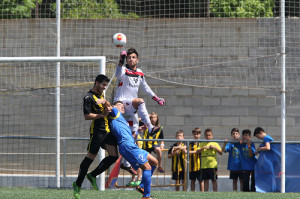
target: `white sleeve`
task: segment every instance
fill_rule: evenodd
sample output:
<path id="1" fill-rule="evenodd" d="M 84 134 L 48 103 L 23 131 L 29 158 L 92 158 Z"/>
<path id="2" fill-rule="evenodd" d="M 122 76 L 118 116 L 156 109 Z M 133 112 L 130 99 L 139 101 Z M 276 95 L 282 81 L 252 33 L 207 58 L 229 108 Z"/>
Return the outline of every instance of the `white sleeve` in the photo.
<path id="1" fill-rule="evenodd" d="M 152 90 L 148 85 L 146 82 L 145 77 L 145 75 L 142 79 L 141 83 L 141 87 L 144 92 L 149 96 L 152 98 L 155 94 Z"/>
<path id="2" fill-rule="evenodd" d="M 121 66 L 117 65 L 115 73 L 116 78 L 118 79 L 123 75 L 124 71 L 125 71 L 124 66 Z"/>

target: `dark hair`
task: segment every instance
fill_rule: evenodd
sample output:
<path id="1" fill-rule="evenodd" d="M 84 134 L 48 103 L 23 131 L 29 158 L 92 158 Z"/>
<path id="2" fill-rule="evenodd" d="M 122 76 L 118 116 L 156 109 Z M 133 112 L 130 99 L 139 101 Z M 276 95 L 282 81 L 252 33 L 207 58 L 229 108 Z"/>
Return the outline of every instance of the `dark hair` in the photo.
<path id="1" fill-rule="evenodd" d="M 255 128 L 254 132 L 254 136 L 258 134 L 260 134 L 260 132 L 265 132 L 265 131 L 262 127 L 259 127 Z"/>
<path id="2" fill-rule="evenodd" d="M 212 129 L 208 128 L 206 130 L 205 128 L 204 134 L 208 133 L 206 132 L 211 132 L 212 134 Z"/>
<path id="3" fill-rule="evenodd" d="M 181 130 L 179 130 L 176 132 L 176 136 L 181 133 L 184 135 L 184 131 L 180 129 Z"/>
<path id="4" fill-rule="evenodd" d="M 144 124 L 144 122 L 143 121 L 139 121 L 139 126 L 143 126 Z"/>
<path id="5" fill-rule="evenodd" d="M 201 129 L 197 127 L 193 129 L 192 133 L 197 133 L 201 134 Z"/>
<path id="6" fill-rule="evenodd" d="M 245 129 L 242 131 L 242 135 L 247 135 L 251 136 L 251 131 L 249 129 Z"/>
<path id="7" fill-rule="evenodd" d="M 105 82 L 109 82 L 110 80 L 108 77 L 102 74 L 99 74 L 95 79 L 95 81 L 94 86 L 96 83 L 97 82 L 101 83 L 105 81 Z"/>
<path id="8" fill-rule="evenodd" d="M 127 56 L 129 56 L 131 54 L 135 53 L 137 56 L 138 59 L 138 52 L 133 48 L 131 48 L 127 50 Z"/>
<path id="9" fill-rule="evenodd" d="M 239 129 L 237 128 L 233 128 L 231 131 L 231 136 L 233 132 L 238 132 L 239 134 Z"/>

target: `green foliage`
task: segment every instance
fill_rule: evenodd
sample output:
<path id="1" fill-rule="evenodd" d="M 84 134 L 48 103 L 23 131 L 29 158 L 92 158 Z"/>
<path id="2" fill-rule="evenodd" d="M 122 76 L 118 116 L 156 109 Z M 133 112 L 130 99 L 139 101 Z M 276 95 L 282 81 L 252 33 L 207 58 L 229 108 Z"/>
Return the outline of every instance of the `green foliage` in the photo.
<path id="1" fill-rule="evenodd" d="M 119 7 L 117 3 L 113 0 L 104 0 L 100 3 L 96 0 L 65 0 L 61 5 L 61 17 L 64 18 L 77 18 L 75 19 L 82 18 L 139 18 L 139 16 L 134 13 L 130 13 L 124 14 L 119 11 Z M 56 5 L 56 4 L 52 4 L 52 9 L 55 13 Z"/>
<path id="2" fill-rule="evenodd" d="M 40 3 L 43 1 L 41 0 L 1 0 L 0 5 L 0 18 L 2 19 L 6 19 L 25 18 L 30 18 L 32 12 L 36 6 L 36 3 Z"/>
<path id="3" fill-rule="evenodd" d="M 251 17 L 249 18 L 258 17 L 273 17 L 273 9 L 275 5 L 275 0 L 211 0 L 210 3 L 211 14 L 216 17 Z"/>

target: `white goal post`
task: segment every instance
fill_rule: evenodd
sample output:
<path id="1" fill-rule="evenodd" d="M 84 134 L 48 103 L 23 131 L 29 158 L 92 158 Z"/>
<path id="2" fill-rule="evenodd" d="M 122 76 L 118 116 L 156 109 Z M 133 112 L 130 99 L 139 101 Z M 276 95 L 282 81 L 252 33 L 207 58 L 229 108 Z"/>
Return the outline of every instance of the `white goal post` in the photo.
<path id="1" fill-rule="evenodd" d="M 61 179 L 60 164 L 61 160 L 60 155 L 61 154 L 60 145 L 61 138 L 60 133 L 60 94 L 61 96 L 60 89 L 60 62 L 99 62 L 99 74 L 105 74 L 106 70 L 105 71 L 106 65 L 106 56 L 75 56 L 71 57 L 63 56 L 61 57 L 0 57 L 0 63 L 7 62 L 57 62 L 56 69 L 57 73 L 55 79 L 56 77 L 55 97 L 56 119 L 55 123 L 56 135 L 56 187 L 59 188 L 61 187 Z M 100 183 L 99 190 L 105 190 L 105 173 L 100 174 Z M 105 154 L 104 150 L 100 148 L 99 155 L 99 162 L 104 158 Z"/>

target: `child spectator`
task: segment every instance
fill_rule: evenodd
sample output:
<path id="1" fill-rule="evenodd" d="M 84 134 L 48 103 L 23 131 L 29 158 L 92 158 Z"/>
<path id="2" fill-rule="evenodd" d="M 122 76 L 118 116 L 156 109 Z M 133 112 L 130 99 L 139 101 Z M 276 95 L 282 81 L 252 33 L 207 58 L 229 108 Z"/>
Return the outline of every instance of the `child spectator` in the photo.
<path id="1" fill-rule="evenodd" d="M 149 113 L 150 120 L 154 130 L 150 133 L 149 133 L 147 128 L 144 134 L 143 138 L 146 139 L 164 139 L 163 131 L 162 128 L 163 128 L 159 123 L 159 118 L 157 113 L 153 112 L 150 115 Z M 158 165 L 158 170 L 160 173 L 164 173 L 164 171 L 162 167 L 161 168 L 162 156 L 162 151 L 164 148 L 164 141 L 161 141 L 161 143 L 159 146 L 158 141 L 145 141 L 143 145 L 143 149 L 150 153 L 154 151 L 157 155 Z"/>
<path id="2" fill-rule="evenodd" d="M 201 167 L 200 162 L 201 161 L 200 157 L 200 153 L 197 153 L 197 150 L 200 149 L 200 142 L 191 142 L 189 146 L 190 157 L 189 172 L 190 170 L 189 174 L 191 182 L 191 191 L 195 191 L 195 188 L 196 180 L 198 180 L 200 187 L 200 191 L 203 192 L 204 190 L 204 183 L 202 179 L 201 170 L 200 172 Z M 199 128 L 194 128 L 192 132 L 193 136 L 194 139 L 196 140 L 200 139 L 201 133 L 201 129 Z"/>
<path id="3" fill-rule="evenodd" d="M 263 140 L 263 142 L 257 149 L 257 153 L 259 153 L 261 151 L 269 151 L 271 149 L 270 142 L 274 141 L 272 137 L 266 133 L 265 134 L 265 130 L 261 127 L 257 127 L 254 131 L 254 136 L 259 139 Z"/>
<path id="4" fill-rule="evenodd" d="M 168 158 L 172 158 L 172 169 L 171 167 L 172 173 L 172 180 L 176 180 L 176 184 L 180 184 L 180 179 L 183 184 L 184 180 L 185 165 L 184 160 L 185 162 L 185 155 L 187 152 L 186 146 L 184 144 L 181 140 L 185 139 L 184 138 L 184 131 L 180 130 L 176 132 L 176 139 L 180 140 L 179 141 L 171 146 L 168 152 Z M 180 188 L 179 186 L 175 186 L 175 190 L 179 192 Z"/>
<path id="5" fill-rule="evenodd" d="M 198 153 L 201 153 L 201 164 L 202 180 L 204 180 L 204 191 L 208 192 L 209 188 L 209 180 L 213 181 L 212 182 L 214 192 L 217 192 L 218 188 L 217 179 L 218 178 L 217 171 L 217 154 L 218 152 L 221 156 L 222 154 L 222 150 L 218 143 L 214 142 L 204 142 L 200 143 L 200 149 L 197 150 Z M 204 133 L 206 140 L 212 140 L 213 138 L 213 133 L 211 129 L 206 129 Z"/>
<path id="6" fill-rule="evenodd" d="M 228 143 L 228 141 L 226 138 L 223 146 L 222 147 L 222 151 L 226 153 L 227 152 L 229 153 L 228 158 L 228 163 L 227 170 L 231 171 L 230 172 L 230 176 L 229 178 L 233 180 L 233 191 L 237 191 L 237 184 L 239 179 L 240 185 L 240 191 L 244 190 L 243 189 L 243 185 L 242 174 L 240 159 L 240 143 Z M 238 128 L 233 128 L 231 131 L 231 133 L 232 141 L 236 141 L 235 142 L 239 141 L 240 137 L 240 133 Z"/>
<path id="7" fill-rule="evenodd" d="M 242 131 L 243 140 L 242 138 L 241 143 L 241 148 L 240 146 L 241 152 L 241 166 L 243 173 L 243 191 L 247 192 L 252 191 L 250 192 L 255 192 L 255 179 L 254 170 L 257 160 L 255 156 L 255 145 L 252 143 L 251 138 L 251 131 L 247 129 L 246 129 Z M 251 177 L 251 187 L 249 190 L 249 185 L 250 175 Z"/>

